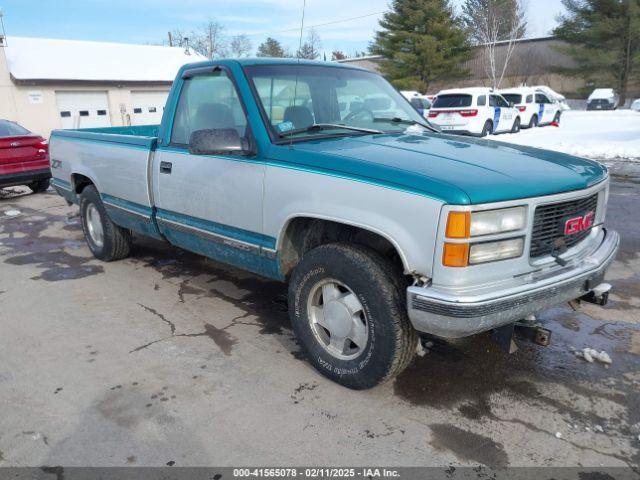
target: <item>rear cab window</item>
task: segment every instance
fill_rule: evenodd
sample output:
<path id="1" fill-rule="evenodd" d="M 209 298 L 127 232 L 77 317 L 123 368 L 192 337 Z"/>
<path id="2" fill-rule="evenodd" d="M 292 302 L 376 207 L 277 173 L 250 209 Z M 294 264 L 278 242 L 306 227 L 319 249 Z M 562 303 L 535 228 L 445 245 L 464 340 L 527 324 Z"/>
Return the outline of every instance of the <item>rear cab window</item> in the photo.
<path id="1" fill-rule="evenodd" d="M 467 94 L 444 94 L 442 95 L 438 95 L 433 105 L 433 108 L 461 108 L 470 107 L 472 104 L 472 96 Z"/>

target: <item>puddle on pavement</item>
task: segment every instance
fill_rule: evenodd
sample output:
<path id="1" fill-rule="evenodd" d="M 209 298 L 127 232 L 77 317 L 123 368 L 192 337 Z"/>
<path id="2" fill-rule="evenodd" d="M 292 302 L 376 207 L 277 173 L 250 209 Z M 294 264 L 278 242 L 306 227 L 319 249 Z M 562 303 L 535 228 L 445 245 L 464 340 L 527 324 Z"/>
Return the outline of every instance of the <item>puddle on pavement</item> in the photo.
<path id="1" fill-rule="evenodd" d="M 435 449 L 451 451 L 460 461 L 478 463 L 498 468 L 506 467 L 509 463 L 508 457 L 502 444 L 496 442 L 490 438 L 465 430 L 449 424 L 431 424 L 430 428 L 432 432 L 432 437 L 431 444 Z"/>
<path id="2" fill-rule="evenodd" d="M 30 278 L 34 280 L 43 280 L 51 282 L 83 278 L 105 272 L 103 266 L 90 264 L 95 259 L 86 252 L 87 256 L 72 255 L 66 250 L 78 250 L 86 248 L 79 223 L 74 229 L 77 233 L 76 238 L 72 239 L 44 235 L 43 232 L 52 225 L 64 223 L 70 221 L 68 216 L 40 212 L 20 206 L 21 216 L 9 219 L 3 219 L 0 223 L 0 247 L 11 250 L 2 254 L 5 263 L 13 265 L 32 265 L 42 270 L 40 274 Z"/>

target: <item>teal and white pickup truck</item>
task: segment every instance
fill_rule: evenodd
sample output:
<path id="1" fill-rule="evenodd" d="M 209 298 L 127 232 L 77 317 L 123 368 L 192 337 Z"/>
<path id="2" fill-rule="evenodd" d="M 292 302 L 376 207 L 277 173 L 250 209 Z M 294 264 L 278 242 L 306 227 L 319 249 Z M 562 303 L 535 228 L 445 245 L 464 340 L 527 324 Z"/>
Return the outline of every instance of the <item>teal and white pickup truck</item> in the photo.
<path id="1" fill-rule="evenodd" d="M 368 388 L 398 375 L 411 361 L 419 346 L 419 332 L 452 339 L 490 330 L 501 332 L 545 307 L 580 298 L 597 303 L 605 302 L 609 287 L 601 281 L 618 248 L 619 235 L 603 227 L 608 196 L 608 171 L 597 162 L 543 150 L 511 146 L 491 141 L 450 136 L 435 132 L 399 93 L 378 74 L 339 64 L 276 59 L 214 61 L 183 66 L 173 85 L 160 126 L 54 131 L 50 143 L 54 189 L 70 202 L 79 204 L 83 229 L 90 250 L 104 262 L 125 258 L 131 250 L 132 232 L 153 237 L 231 265 L 289 284 L 289 309 L 294 331 L 310 362 L 324 375 L 350 388 Z"/>

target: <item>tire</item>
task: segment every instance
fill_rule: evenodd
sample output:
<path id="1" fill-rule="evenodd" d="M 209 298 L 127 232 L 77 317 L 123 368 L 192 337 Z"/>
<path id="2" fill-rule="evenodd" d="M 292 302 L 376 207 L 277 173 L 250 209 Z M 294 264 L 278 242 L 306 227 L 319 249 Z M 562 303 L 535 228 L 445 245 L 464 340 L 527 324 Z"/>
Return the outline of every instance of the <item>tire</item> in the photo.
<path id="1" fill-rule="evenodd" d="M 484 138 L 488 135 L 493 133 L 493 125 L 491 121 L 487 120 L 484 125 L 481 133 L 480 136 Z"/>
<path id="2" fill-rule="evenodd" d="M 96 188 L 92 185 L 85 187 L 80 196 L 80 214 L 82 227 L 86 242 L 95 257 L 106 262 L 123 259 L 129 255 L 132 247 L 132 237 L 131 232 L 116 225 L 110 220 Z"/>
<path id="3" fill-rule="evenodd" d="M 560 111 L 559 113 L 558 111 L 554 117 L 553 123 L 560 124 L 561 115 Z"/>
<path id="4" fill-rule="evenodd" d="M 531 118 L 529 123 L 528 128 L 534 128 L 538 126 L 538 119 L 537 115 L 534 114 Z"/>
<path id="5" fill-rule="evenodd" d="M 45 180 L 40 180 L 36 181 L 29 185 L 28 186 L 32 191 L 34 193 L 42 193 L 44 192 L 49 188 L 50 184 L 50 179 L 43 179 Z"/>
<path id="6" fill-rule="evenodd" d="M 520 130 L 520 119 L 518 116 L 515 120 L 511 130 L 511 133 L 518 133 Z"/>
<path id="7" fill-rule="evenodd" d="M 402 372 L 413 361 L 419 336 L 411 325 L 407 316 L 404 290 L 401 279 L 389 262 L 373 250 L 365 247 L 347 243 L 333 243 L 318 247 L 305 254 L 295 269 L 289 283 L 289 309 L 294 331 L 298 341 L 312 366 L 329 379 L 351 389 L 367 389 L 390 380 Z M 320 318 L 315 312 L 319 307 L 322 311 L 322 321 L 331 326 L 334 333 L 341 328 L 343 333 L 332 335 L 331 331 L 313 320 Z M 348 338 L 357 329 L 360 333 L 358 344 Z M 341 353 L 332 350 L 334 337 L 342 347 Z M 326 299 L 327 295 L 333 300 L 329 303 Z M 360 326 L 354 329 L 354 322 Z M 347 340 L 341 340 L 346 335 Z"/>

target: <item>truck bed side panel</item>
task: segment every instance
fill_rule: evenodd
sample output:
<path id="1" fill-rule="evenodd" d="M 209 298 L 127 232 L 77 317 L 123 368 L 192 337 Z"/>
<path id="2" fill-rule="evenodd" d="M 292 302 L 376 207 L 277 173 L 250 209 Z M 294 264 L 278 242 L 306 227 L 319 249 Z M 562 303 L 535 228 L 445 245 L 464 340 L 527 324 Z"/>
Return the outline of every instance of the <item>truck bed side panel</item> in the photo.
<path id="1" fill-rule="evenodd" d="M 51 158 L 54 187 L 65 196 L 65 189 L 71 190 L 72 201 L 76 201 L 74 193 L 80 176 L 87 177 L 96 187 L 101 196 L 110 217 L 116 224 L 153 237 L 160 237 L 153 219 L 153 205 L 148 182 L 148 170 L 155 145 L 155 138 L 129 135 L 119 135 L 82 131 L 55 131 L 51 138 Z"/>

